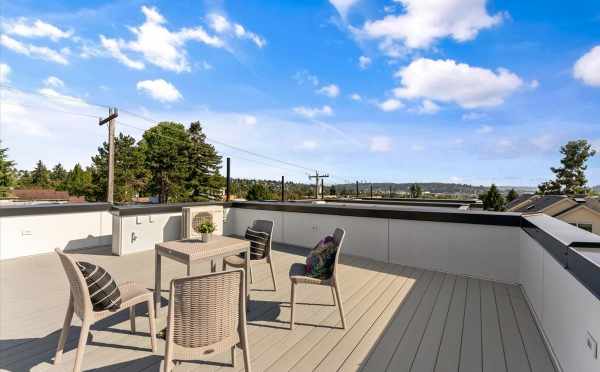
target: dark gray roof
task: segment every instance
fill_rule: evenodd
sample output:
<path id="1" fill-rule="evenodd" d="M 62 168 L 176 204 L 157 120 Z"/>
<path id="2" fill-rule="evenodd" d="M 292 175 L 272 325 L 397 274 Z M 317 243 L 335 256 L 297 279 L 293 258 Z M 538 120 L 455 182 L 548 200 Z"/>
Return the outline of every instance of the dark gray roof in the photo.
<path id="1" fill-rule="evenodd" d="M 516 198 L 507 204 L 506 208 L 509 210 L 514 207 L 518 205 L 532 197 L 534 194 L 527 193 L 519 195 L 517 198 Z"/>
<path id="2" fill-rule="evenodd" d="M 599 198 L 585 198 L 585 202 L 578 202 L 578 204 L 572 206 L 554 215 L 554 217 L 556 217 L 564 214 L 583 205 L 595 211 L 600 213 L 600 200 L 597 199 Z"/>
<path id="3" fill-rule="evenodd" d="M 540 212 L 546 208 L 568 197 L 562 195 L 543 195 L 528 204 L 515 210 L 515 212 L 532 213 L 536 213 Z"/>

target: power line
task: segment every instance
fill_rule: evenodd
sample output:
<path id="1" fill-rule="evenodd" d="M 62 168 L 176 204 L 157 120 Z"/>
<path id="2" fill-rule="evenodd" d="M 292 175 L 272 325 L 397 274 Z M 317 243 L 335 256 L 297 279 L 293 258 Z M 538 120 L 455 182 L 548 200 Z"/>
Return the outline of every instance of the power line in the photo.
<path id="1" fill-rule="evenodd" d="M 61 101 L 69 101 L 80 104 L 84 104 L 90 106 L 94 106 L 102 108 L 109 108 L 110 106 L 102 104 L 91 102 L 79 97 L 65 95 L 55 96 L 51 96 L 43 94 L 38 91 L 34 91 L 23 89 L 19 89 L 3 83 L 0 83 L 0 88 L 4 88 L 4 89 L 19 93 L 26 93 L 31 95 L 35 95 L 46 99 L 60 102 Z"/>

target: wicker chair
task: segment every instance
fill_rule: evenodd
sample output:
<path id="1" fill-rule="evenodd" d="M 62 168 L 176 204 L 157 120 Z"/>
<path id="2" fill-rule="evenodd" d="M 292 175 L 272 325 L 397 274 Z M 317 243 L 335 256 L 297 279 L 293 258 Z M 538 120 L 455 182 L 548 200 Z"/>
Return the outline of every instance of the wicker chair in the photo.
<path id="1" fill-rule="evenodd" d="M 54 361 L 55 366 L 61 361 L 64 347 L 74 312 L 82 320 L 82 324 L 73 372 L 80 372 L 86 343 L 91 325 L 114 314 L 118 311 L 129 308 L 130 313 L 131 331 L 135 334 L 135 304 L 147 303 L 149 315 L 149 323 L 152 353 L 157 351 L 155 322 L 155 318 L 152 292 L 132 282 L 123 283 L 118 287 L 121 294 L 121 305 L 117 311 L 94 311 L 85 279 L 74 260 L 57 248 L 55 250 L 59 257 L 68 279 L 70 286 L 70 299 L 59 340 Z"/>
<path id="2" fill-rule="evenodd" d="M 269 234 L 269 239 L 266 245 L 263 257 L 259 258 L 252 258 L 249 265 L 250 277 L 250 282 L 253 282 L 252 268 L 251 264 L 254 262 L 261 262 L 265 261 L 269 264 L 271 273 L 274 291 L 277 291 L 276 281 L 271 251 L 272 251 L 272 237 L 274 222 L 270 220 L 255 220 L 253 223 L 252 229 Z M 226 270 L 228 265 L 235 268 L 245 268 L 245 259 L 237 255 L 226 257 L 223 261 L 223 270 Z"/>
<path id="3" fill-rule="evenodd" d="M 164 372 L 172 371 L 174 360 L 195 360 L 225 351 L 231 349 L 232 363 L 235 367 L 235 348 L 238 342 L 243 351 L 246 371 L 250 371 L 250 361 L 247 334 L 245 290 L 244 285 L 244 272 L 242 268 L 229 271 L 214 273 L 198 276 L 175 279 L 171 281 L 168 314 L 168 320 L 164 366 Z"/>
<path id="4" fill-rule="evenodd" d="M 333 237 L 337 246 L 332 275 L 327 279 L 323 279 L 315 278 L 305 275 L 306 271 L 306 265 L 302 263 L 293 263 L 289 272 L 291 283 L 291 299 L 290 303 L 291 307 L 290 329 L 294 329 L 295 288 L 297 284 L 305 284 L 322 285 L 331 287 L 332 295 L 335 304 L 337 299 L 337 305 L 339 309 L 342 324 L 342 328 L 345 329 L 346 325 L 339 285 L 337 277 L 337 270 L 338 262 L 345 234 L 344 229 L 336 228 Z"/>

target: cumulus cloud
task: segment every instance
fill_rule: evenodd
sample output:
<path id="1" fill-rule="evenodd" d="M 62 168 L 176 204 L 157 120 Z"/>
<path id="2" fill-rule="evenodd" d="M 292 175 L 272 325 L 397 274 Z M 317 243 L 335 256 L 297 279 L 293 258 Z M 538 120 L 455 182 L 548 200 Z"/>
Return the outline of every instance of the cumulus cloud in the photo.
<path id="1" fill-rule="evenodd" d="M 53 25 L 40 20 L 33 21 L 26 18 L 19 18 L 15 20 L 8 20 L 3 23 L 2 27 L 7 34 L 20 36 L 27 38 L 48 38 L 54 41 L 64 38 L 70 38 L 73 34 L 73 30 L 63 30 Z"/>
<path id="2" fill-rule="evenodd" d="M 60 79 L 54 76 L 49 76 L 48 78 L 44 80 L 43 84 L 48 87 L 52 87 L 59 88 L 64 87 L 64 82 Z"/>
<path id="3" fill-rule="evenodd" d="M 335 98 L 336 97 L 340 94 L 340 90 L 338 86 L 334 84 L 329 84 L 318 89 L 316 93 L 327 96 L 331 98 Z"/>
<path id="4" fill-rule="evenodd" d="M 493 132 L 494 128 L 492 126 L 488 125 L 484 125 L 482 126 L 475 131 L 479 134 L 488 134 L 492 132 Z"/>
<path id="5" fill-rule="evenodd" d="M 7 83 L 11 80 L 9 80 L 9 76 L 11 72 L 11 69 L 9 65 L 2 63 L 0 63 L 0 83 Z"/>
<path id="6" fill-rule="evenodd" d="M 266 44 L 266 40 L 261 36 L 255 33 L 245 29 L 241 24 L 237 23 L 232 23 L 222 14 L 213 13 L 208 15 L 209 25 L 214 31 L 220 34 L 225 34 L 229 35 L 234 36 L 240 39 L 246 39 L 251 41 L 260 48 L 263 48 Z"/>
<path id="7" fill-rule="evenodd" d="M 65 65 L 69 64 L 67 57 L 69 54 L 69 49 L 64 48 L 59 51 L 45 47 L 21 42 L 12 38 L 6 34 L 2 34 L 0 37 L 0 45 L 17 53 L 34 58 L 53 62 Z"/>
<path id="8" fill-rule="evenodd" d="M 245 115 L 242 117 L 242 121 L 245 125 L 252 126 L 256 125 L 257 121 L 257 119 L 255 116 L 251 115 Z"/>
<path id="9" fill-rule="evenodd" d="M 314 118 L 324 116 L 333 116 L 333 110 L 329 105 L 325 105 L 320 108 L 313 108 L 301 106 L 295 107 L 294 106 L 293 111 L 297 114 L 303 116 L 307 118 Z"/>
<path id="10" fill-rule="evenodd" d="M 403 13 L 398 15 L 390 14 L 381 19 L 365 22 L 361 32 L 368 37 L 402 41 L 404 45 L 412 49 L 429 47 L 440 38 L 451 37 L 456 41 L 463 42 L 475 38 L 480 30 L 492 27 L 500 23 L 503 18 L 502 14 L 489 15 L 486 9 L 486 0 L 397 0 L 403 7 Z"/>
<path id="11" fill-rule="evenodd" d="M 128 41 L 100 36 L 101 43 L 113 57 L 130 68 L 143 69 L 144 65 L 141 61 L 136 61 L 127 56 L 124 51 L 140 53 L 146 61 L 164 69 L 177 72 L 186 72 L 191 70 L 185 45 L 189 41 L 194 41 L 218 48 L 225 47 L 224 42 L 217 36 L 210 35 L 200 26 L 192 28 L 183 28 L 177 31 L 171 31 L 165 27 L 166 19 L 153 7 L 142 6 L 141 10 L 147 19 L 140 27 L 130 27 L 129 29 L 135 36 L 134 40 Z"/>
<path id="12" fill-rule="evenodd" d="M 299 85 L 310 84 L 314 86 L 318 86 L 319 85 L 319 81 L 318 77 L 310 73 L 309 71 L 305 70 L 300 70 L 302 71 L 297 71 L 292 77 Z"/>
<path id="13" fill-rule="evenodd" d="M 63 105 L 67 106 L 84 107 L 89 107 L 90 105 L 84 100 L 78 97 L 62 94 L 51 88 L 42 88 L 38 90 L 38 93 L 48 98 L 54 102 Z"/>
<path id="14" fill-rule="evenodd" d="M 573 68 L 573 74 L 575 78 L 590 86 L 600 87 L 600 45 L 594 47 L 577 60 Z"/>
<path id="15" fill-rule="evenodd" d="M 422 98 L 444 102 L 453 102 L 464 108 L 472 108 L 498 106 L 504 102 L 505 98 L 522 86 L 523 82 L 517 75 L 501 67 L 495 71 L 471 66 L 451 60 L 434 60 L 423 58 L 419 58 L 397 72 L 396 76 L 401 78 L 401 86 L 393 90 L 397 98 Z"/>
<path id="16" fill-rule="evenodd" d="M 382 111 L 389 112 L 395 111 L 404 106 L 401 101 L 398 100 L 393 98 L 391 98 L 381 102 L 377 103 L 377 105 Z"/>
<path id="17" fill-rule="evenodd" d="M 174 102 L 179 100 L 183 97 L 178 90 L 170 83 L 162 79 L 158 79 L 154 80 L 149 80 L 139 81 L 136 86 L 137 90 L 141 91 L 147 94 L 154 99 L 164 103 L 167 102 Z"/>
<path id="18" fill-rule="evenodd" d="M 366 69 L 370 65 L 372 61 L 371 58 L 364 56 L 360 56 L 358 61 L 360 69 Z"/>
<path id="19" fill-rule="evenodd" d="M 343 19 L 345 19 L 347 15 L 350 8 L 356 4 L 359 0 L 328 0 L 331 4 L 337 11 Z"/>
<path id="20" fill-rule="evenodd" d="M 374 152 L 388 152 L 392 150 L 392 138 L 385 136 L 373 136 L 368 139 L 368 145 L 369 151 Z"/>
<path id="21" fill-rule="evenodd" d="M 362 98 L 358 93 L 354 93 L 350 95 L 350 98 L 354 101 L 361 101 L 362 99 Z"/>
<path id="22" fill-rule="evenodd" d="M 299 144 L 297 148 L 303 150 L 314 150 L 318 148 L 319 147 L 319 143 L 315 140 L 304 140 Z"/>

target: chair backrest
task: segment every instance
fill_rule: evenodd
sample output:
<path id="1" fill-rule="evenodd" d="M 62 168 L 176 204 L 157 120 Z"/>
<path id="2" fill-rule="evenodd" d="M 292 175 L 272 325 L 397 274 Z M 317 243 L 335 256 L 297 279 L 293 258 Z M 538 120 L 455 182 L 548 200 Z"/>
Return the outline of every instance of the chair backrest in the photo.
<path id="1" fill-rule="evenodd" d="M 274 223 L 272 220 L 254 220 L 253 223 L 252 229 L 258 231 L 263 232 L 269 234 L 269 238 L 265 248 L 265 256 L 269 256 L 271 252 L 272 238 Z"/>
<path id="2" fill-rule="evenodd" d="M 234 270 L 171 280 L 170 293 L 167 342 L 171 345 L 175 345 L 174 351 L 194 353 L 194 349 L 215 346 L 231 347 L 231 343 L 235 344 L 238 338 L 238 327 L 241 312 L 245 310 L 243 283 L 243 269 Z"/>
<path id="3" fill-rule="evenodd" d="M 337 247 L 336 250 L 335 259 L 333 269 L 332 277 L 335 278 L 337 268 L 340 255 L 341 255 L 341 250 L 345 235 L 345 230 L 340 228 L 336 228 L 333 235 L 334 242 L 335 242 Z"/>
<path id="4" fill-rule="evenodd" d="M 70 292 L 74 307 L 75 312 L 82 320 L 86 313 L 92 312 L 93 308 L 88 288 L 85 280 L 75 261 L 61 250 L 56 247 L 55 251 L 58 255 L 67 277 L 70 287 Z"/>

